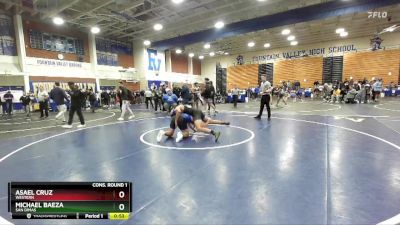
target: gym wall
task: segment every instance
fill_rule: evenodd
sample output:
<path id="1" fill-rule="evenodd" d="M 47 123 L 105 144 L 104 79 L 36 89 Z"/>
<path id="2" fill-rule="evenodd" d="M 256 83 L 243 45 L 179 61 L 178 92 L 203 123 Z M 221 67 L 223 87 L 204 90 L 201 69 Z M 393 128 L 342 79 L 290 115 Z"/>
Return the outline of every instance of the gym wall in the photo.
<path id="1" fill-rule="evenodd" d="M 258 64 L 248 64 L 250 65 L 245 65 L 228 67 L 227 70 L 227 90 L 229 90 L 233 89 L 236 84 L 239 89 L 246 89 L 250 87 L 257 86 L 258 86 L 258 72 L 259 68 Z"/>
<path id="2" fill-rule="evenodd" d="M 378 77 L 383 79 L 383 83 L 386 85 L 390 84 L 390 82 L 398 83 L 399 79 L 400 61 L 400 51 L 398 48 L 397 50 L 375 51 L 355 53 L 349 53 L 344 55 L 344 70 L 343 77 L 348 79 L 352 76 L 354 80 L 362 80 L 365 76 L 369 81 L 373 77 Z M 390 71 L 391 75 L 388 75 Z"/>
<path id="3" fill-rule="evenodd" d="M 301 86 L 305 88 L 312 87 L 314 82 L 318 79 L 321 83 L 322 77 L 322 71 L 323 57 L 310 57 L 308 58 L 297 59 L 291 60 L 284 60 L 274 63 L 274 72 L 273 77 L 274 85 L 278 85 L 282 81 L 286 81 L 290 80 L 292 82 L 295 80 L 300 80 Z"/>
<path id="4" fill-rule="evenodd" d="M 173 51 L 171 51 L 171 71 L 175 73 L 180 73 L 187 74 L 189 73 L 188 62 L 188 56 L 185 54 L 177 54 Z"/>
<path id="5" fill-rule="evenodd" d="M 31 47 L 29 34 L 31 29 L 43 32 L 47 32 L 51 34 L 55 34 L 69 37 L 76 38 L 83 40 L 84 52 L 83 62 L 90 62 L 89 50 L 88 39 L 88 35 L 71 29 L 67 27 L 62 27 L 52 26 L 34 21 L 28 20 L 24 20 L 23 24 L 24 28 L 24 33 L 26 49 L 26 53 L 28 57 L 34 57 L 52 59 L 58 59 L 58 54 L 62 52 L 51 51 L 33 48 Z M 78 55 L 69 53 L 62 53 L 64 56 L 64 60 L 73 61 L 79 61 Z"/>
<path id="6" fill-rule="evenodd" d="M 192 58 L 193 71 L 193 75 L 199 75 L 203 74 L 200 72 L 202 72 L 201 69 L 202 65 L 201 60 L 196 58 Z"/>

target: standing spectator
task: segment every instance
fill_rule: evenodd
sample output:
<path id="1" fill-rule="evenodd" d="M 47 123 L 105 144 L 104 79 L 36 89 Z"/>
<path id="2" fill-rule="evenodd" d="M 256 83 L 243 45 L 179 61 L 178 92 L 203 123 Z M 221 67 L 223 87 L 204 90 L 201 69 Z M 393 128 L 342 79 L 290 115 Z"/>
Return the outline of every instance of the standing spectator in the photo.
<path id="1" fill-rule="evenodd" d="M 109 93 L 110 97 L 110 103 L 111 107 L 113 107 L 113 109 L 116 104 L 116 100 L 117 96 L 115 90 L 114 90 Z M 108 94 L 108 91 L 107 92 Z"/>
<path id="2" fill-rule="evenodd" d="M 30 117 L 31 113 L 30 112 L 30 107 L 31 99 L 29 95 L 25 91 L 24 93 L 21 97 L 20 100 L 24 108 L 24 110 L 26 114 L 27 117 Z"/>
<path id="3" fill-rule="evenodd" d="M 260 109 L 259 113 L 255 118 L 260 120 L 264 109 L 264 105 L 267 109 L 268 115 L 268 120 L 270 120 L 271 116 L 270 104 L 271 94 L 270 96 L 272 89 L 271 84 L 266 79 L 266 75 L 263 75 L 261 76 L 262 80 L 260 87 L 260 91 L 262 96 L 260 105 Z"/>
<path id="4" fill-rule="evenodd" d="M 119 107 L 122 113 L 122 99 L 120 98 L 122 98 L 121 94 L 121 90 L 117 90 L 116 95 L 116 102 L 119 102 Z M 122 84 L 121 82 L 120 84 Z"/>
<path id="5" fill-rule="evenodd" d="M 101 99 L 103 107 L 109 108 L 110 100 L 110 96 L 107 91 L 103 90 L 101 94 Z"/>
<path id="6" fill-rule="evenodd" d="M 233 91 L 232 89 L 232 92 L 233 102 L 235 109 L 237 106 L 238 98 L 239 94 L 239 90 L 235 84 Z"/>
<path id="7" fill-rule="evenodd" d="M 206 105 L 208 108 L 208 115 L 210 115 L 210 112 L 211 106 L 214 110 L 214 115 L 215 113 L 215 108 L 216 107 L 212 106 L 212 100 L 213 90 L 209 81 L 206 81 L 206 85 L 204 90 L 203 90 L 202 94 L 201 94 L 207 105 Z"/>
<path id="8" fill-rule="evenodd" d="M 146 102 L 145 101 L 145 90 L 141 90 L 140 93 L 140 103 Z"/>
<path id="9" fill-rule="evenodd" d="M 215 98 L 216 94 L 216 90 L 214 86 L 212 81 L 210 81 L 210 88 L 212 92 L 211 93 L 212 104 L 214 108 L 214 114 L 217 113 L 218 113 L 216 109 Z M 209 105 L 209 109 L 210 111 L 210 107 Z"/>
<path id="10" fill-rule="evenodd" d="M 152 108 L 154 108 L 153 101 L 152 103 L 152 98 L 153 94 L 151 90 L 148 88 L 145 92 L 145 99 L 146 109 L 149 109 L 149 101 L 150 103 Z"/>
<path id="11" fill-rule="evenodd" d="M 0 94 L 0 106 L 2 109 L 2 116 L 4 116 L 5 112 L 5 103 L 2 99 L 2 97 Z"/>
<path id="12" fill-rule="evenodd" d="M 194 96 L 194 100 L 193 105 L 197 110 L 199 107 L 199 102 L 200 102 L 202 106 L 203 104 L 203 98 L 202 98 L 199 84 L 197 83 L 198 82 L 194 83 L 194 91 L 193 89 Z"/>
<path id="13" fill-rule="evenodd" d="M 5 95 L 4 93 L 4 99 L 6 104 L 4 105 L 6 106 L 8 115 L 11 115 L 13 110 L 13 101 L 14 97 L 11 92 L 12 91 L 8 91 Z"/>
<path id="14" fill-rule="evenodd" d="M 162 111 L 161 100 L 162 94 L 161 89 L 159 89 L 155 86 L 152 92 L 154 102 L 155 106 L 155 112 L 158 112 L 158 108 L 159 108 L 161 112 Z"/>
<path id="15" fill-rule="evenodd" d="M 185 105 L 189 104 L 190 100 L 191 100 L 191 96 L 190 91 L 187 85 L 185 83 L 182 87 L 181 92 L 182 104 Z"/>
<path id="16" fill-rule="evenodd" d="M 73 119 L 75 112 L 76 112 L 79 118 L 81 124 L 76 127 L 81 128 L 85 127 L 85 123 L 84 118 L 82 112 L 82 102 L 85 98 L 84 94 L 78 87 L 74 82 L 68 82 L 68 85 L 70 89 L 70 94 L 71 102 L 69 114 L 68 124 L 61 127 L 69 129 L 72 128 Z"/>
<path id="17" fill-rule="evenodd" d="M 132 92 L 128 90 L 125 86 L 123 86 L 122 82 L 120 82 L 121 86 L 119 86 L 120 100 L 122 103 L 121 107 L 121 111 L 122 111 L 120 116 L 118 119 L 119 121 L 123 121 L 124 120 L 124 116 L 127 110 L 130 114 L 129 119 L 131 119 L 135 118 L 135 116 L 130 107 L 130 101 L 132 98 Z"/>
<path id="18" fill-rule="evenodd" d="M 382 79 L 378 79 L 377 77 L 377 80 L 375 82 L 372 86 L 374 96 L 373 98 L 376 103 L 379 98 L 382 91 Z"/>
<path id="19" fill-rule="evenodd" d="M 44 90 L 43 86 L 40 86 L 39 89 L 38 95 L 39 107 L 41 115 L 40 118 L 43 118 L 45 114 L 46 119 L 48 116 L 48 104 L 49 96 L 48 92 Z"/>
<path id="20" fill-rule="evenodd" d="M 96 93 L 94 93 L 92 89 L 89 89 L 88 92 L 88 98 L 90 105 L 90 107 L 93 114 L 95 111 L 96 104 L 97 98 Z"/>
<path id="21" fill-rule="evenodd" d="M 66 119 L 65 114 L 67 110 L 67 108 L 65 104 L 65 99 L 69 99 L 68 98 L 64 90 L 60 87 L 60 83 L 59 82 L 55 82 L 55 86 L 54 87 L 50 92 L 50 98 L 56 103 L 58 111 L 58 113 L 55 117 L 57 120 L 61 118 L 63 122 L 66 122 Z"/>
<path id="22" fill-rule="evenodd" d="M 170 113 L 172 109 L 174 109 L 177 105 L 178 101 L 178 97 L 174 94 L 173 93 L 168 87 L 166 90 L 166 94 L 163 95 L 164 108 Z"/>

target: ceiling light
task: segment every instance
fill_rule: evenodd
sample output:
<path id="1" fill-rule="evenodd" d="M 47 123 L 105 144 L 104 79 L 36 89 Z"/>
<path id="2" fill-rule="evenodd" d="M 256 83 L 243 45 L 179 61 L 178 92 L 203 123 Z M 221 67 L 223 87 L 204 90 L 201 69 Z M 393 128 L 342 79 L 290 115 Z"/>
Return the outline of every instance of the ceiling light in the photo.
<path id="1" fill-rule="evenodd" d="M 150 46 L 151 44 L 152 43 L 148 40 L 146 40 L 142 43 L 146 46 Z"/>
<path id="2" fill-rule="evenodd" d="M 285 30 L 282 30 L 281 34 L 282 32 L 282 35 L 288 35 L 292 32 L 288 29 L 283 29 Z"/>
<path id="3" fill-rule="evenodd" d="M 336 28 L 336 33 L 339 34 L 345 32 L 345 29 L 343 28 L 338 28 L 337 30 Z"/>
<path id="4" fill-rule="evenodd" d="M 264 48 L 268 48 L 272 46 L 271 45 L 270 43 L 265 43 L 264 46 Z"/>
<path id="5" fill-rule="evenodd" d="M 207 42 L 204 46 L 205 49 L 210 49 L 211 45 L 208 43 Z"/>
<path id="6" fill-rule="evenodd" d="M 173 3 L 178 4 L 182 3 L 184 0 L 172 0 Z"/>
<path id="7" fill-rule="evenodd" d="M 348 36 L 348 32 L 342 32 L 341 34 L 340 32 L 340 37 L 347 37 Z"/>
<path id="8" fill-rule="evenodd" d="M 254 47 L 255 45 L 255 43 L 253 42 L 249 42 L 248 45 L 248 47 Z"/>
<path id="9" fill-rule="evenodd" d="M 293 41 L 289 44 L 293 46 L 299 45 L 298 44 L 298 42 L 297 41 Z"/>
<path id="10" fill-rule="evenodd" d="M 229 55 L 229 52 L 225 52 L 224 55 Z"/>
<path id="11" fill-rule="evenodd" d="M 100 32 L 100 28 L 96 26 L 94 27 L 92 27 L 91 30 L 92 33 L 96 34 Z"/>
<path id="12" fill-rule="evenodd" d="M 181 54 L 182 52 L 182 50 L 180 49 L 176 49 L 176 51 L 174 51 L 178 54 Z"/>
<path id="13" fill-rule="evenodd" d="M 209 54 L 211 57 L 215 56 L 215 53 L 214 52 L 210 52 Z"/>
<path id="14" fill-rule="evenodd" d="M 216 23 L 215 22 L 215 26 L 214 24 L 215 28 L 219 29 L 223 28 L 225 24 L 223 23 L 225 22 L 219 21 Z"/>
<path id="15" fill-rule="evenodd" d="M 292 35 L 288 36 L 287 40 L 290 41 L 296 40 L 295 39 L 296 37 Z"/>
<path id="16" fill-rule="evenodd" d="M 153 26 L 154 30 L 159 31 L 163 29 L 163 25 L 158 23 L 159 24 L 156 24 Z"/>
<path id="17" fill-rule="evenodd" d="M 64 24 L 64 20 L 60 17 L 54 17 L 53 19 L 53 23 L 57 25 L 61 25 Z"/>
<path id="18" fill-rule="evenodd" d="M 204 59 L 204 56 L 200 55 L 199 58 L 200 60 Z"/>
<path id="19" fill-rule="evenodd" d="M 189 53 L 189 55 L 187 55 L 191 58 L 193 58 L 195 54 L 193 53 Z"/>

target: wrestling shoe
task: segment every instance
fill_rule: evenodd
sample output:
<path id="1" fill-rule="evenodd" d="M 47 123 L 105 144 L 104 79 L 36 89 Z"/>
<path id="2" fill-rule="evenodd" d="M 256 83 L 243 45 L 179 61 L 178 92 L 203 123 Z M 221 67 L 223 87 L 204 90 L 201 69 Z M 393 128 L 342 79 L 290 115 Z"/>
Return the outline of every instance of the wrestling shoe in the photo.
<path id="1" fill-rule="evenodd" d="M 178 132 L 177 135 L 176 139 L 176 143 L 178 143 L 183 140 L 183 136 L 182 132 Z"/>
<path id="2" fill-rule="evenodd" d="M 219 136 L 220 138 L 221 133 L 219 130 L 217 133 L 216 131 L 214 135 L 215 137 L 215 142 L 218 142 Z"/>
<path id="3" fill-rule="evenodd" d="M 83 128 L 87 126 L 84 124 L 80 124 L 76 127 L 79 128 Z"/>
<path id="4" fill-rule="evenodd" d="M 63 125 L 62 128 L 70 129 L 74 126 L 71 125 Z"/>
<path id="5" fill-rule="evenodd" d="M 124 121 L 124 118 L 121 118 L 121 117 L 116 120 L 120 121 Z"/>
<path id="6" fill-rule="evenodd" d="M 224 126 L 225 125 L 229 126 L 230 124 L 230 122 L 224 122 Z"/>
<path id="7" fill-rule="evenodd" d="M 157 136 L 157 142 L 161 142 L 162 138 L 165 134 L 165 132 L 161 130 L 160 130 Z"/>
<path id="8" fill-rule="evenodd" d="M 130 120 L 136 117 L 134 116 L 136 115 L 131 115 L 131 117 L 130 115 L 128 119 Z"/>

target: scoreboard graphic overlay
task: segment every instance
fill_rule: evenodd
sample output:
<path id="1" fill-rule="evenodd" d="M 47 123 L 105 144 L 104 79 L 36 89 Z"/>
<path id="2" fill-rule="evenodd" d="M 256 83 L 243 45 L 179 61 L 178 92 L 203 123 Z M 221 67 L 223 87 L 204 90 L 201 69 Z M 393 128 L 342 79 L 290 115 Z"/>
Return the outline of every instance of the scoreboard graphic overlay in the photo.
<path id="1" fill-rule="evenodd" d="M 127 220 L 132 209 L 132 182 L 10 182 L 8 185 L 8 194 L 9 198 L 8 205 L 8 210 L 12 215 L 12 219 L 99 219 L 122 220 Z"/>

